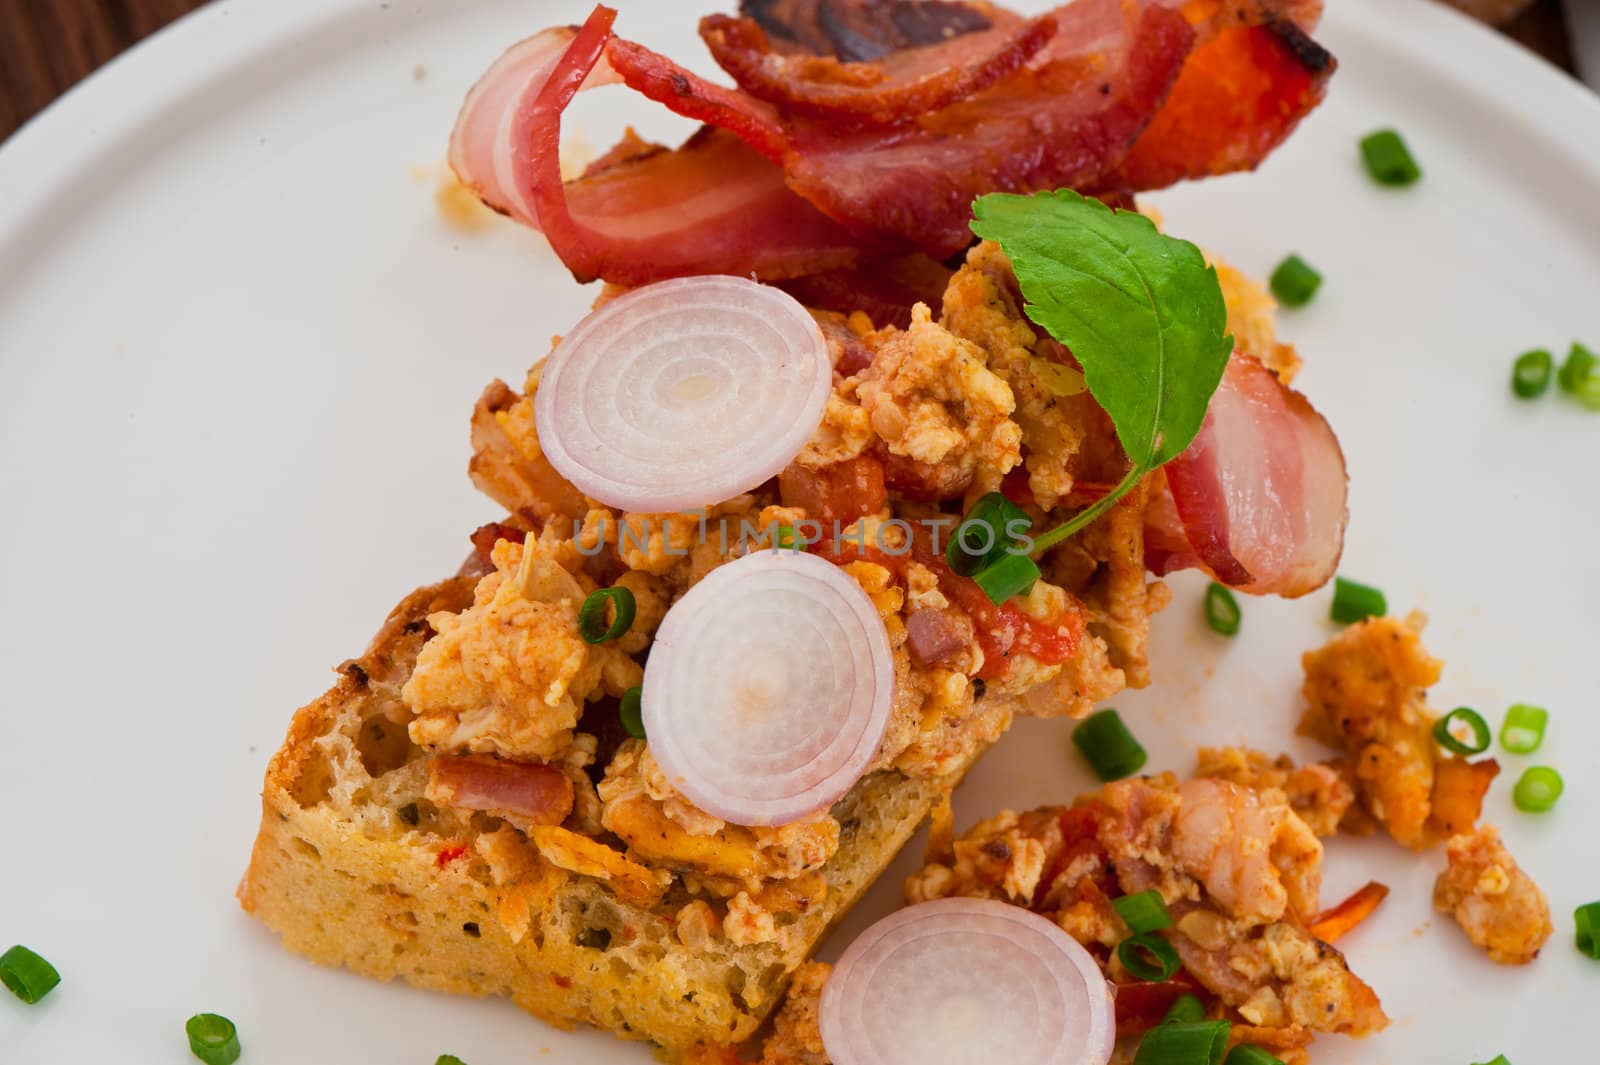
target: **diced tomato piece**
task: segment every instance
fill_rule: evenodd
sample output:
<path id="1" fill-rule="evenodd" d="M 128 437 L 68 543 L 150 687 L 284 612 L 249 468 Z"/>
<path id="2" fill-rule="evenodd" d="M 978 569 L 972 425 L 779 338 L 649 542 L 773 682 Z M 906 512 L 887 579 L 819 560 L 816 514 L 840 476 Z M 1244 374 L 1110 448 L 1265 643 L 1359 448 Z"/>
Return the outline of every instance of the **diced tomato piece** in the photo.
<path id="1" fill-rule="evenodd" d="M 887 497 L 883 464 L 873 455 L 862 455 L 857 458 L 815 469 L 794 462 L 779 475 L 780 499 L 785 506 L 802 508 L 811 519 L 822 523 L 825 535 L 831 535 L 833 522 L 847 526 L 863 516 L 877 512 L 885 506 Z"/>

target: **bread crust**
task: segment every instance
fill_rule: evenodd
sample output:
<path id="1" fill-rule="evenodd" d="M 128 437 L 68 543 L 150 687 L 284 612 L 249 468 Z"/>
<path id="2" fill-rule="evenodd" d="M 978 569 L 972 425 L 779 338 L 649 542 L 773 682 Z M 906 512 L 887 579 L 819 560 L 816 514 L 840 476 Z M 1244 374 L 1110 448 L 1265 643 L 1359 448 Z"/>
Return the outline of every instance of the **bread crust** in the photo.
<path id="1" fill-rule="evenodd" d="M 336 685 L 295 715 L 284 744 L 267 767 L 259 834 L 237 896 L 243 908 L 273 928 L 288 948 L 317 962 L 386 981 L 398 977 L 420 987 L 465 994 L 502 996 L 561 1028 L 587 1024 L 680 1052 L 702 1043 L 738 1043 L 750 1037 L 776 1002 L 789 978 L 825 934 L 883 871 L 967 765 L 946 778 L 917 780 L 886 771 L 863 780 L 833 811 L 844 827 L 840 848 L 823 870 L 829 889 L 825 901 L 796 916 L 777 941 L 738 947 L 722 938 L 694 949 L 679 940 L 673 922 L 682 897 L 643 905 L 621 899 L 602 881 L 551 866 L 520 834 L 478 821 L 457 824 L 459 839 L 396 813 L 393 797 L 425 756 L 404 739 L 406 713 L 398 695 L 431 631 L 425 618 L 434 611 L 459 611 L 472 601 L 473 578 L 458 577 L 414 591 L 395 608 L 363 656 L 343 665 Z"/>

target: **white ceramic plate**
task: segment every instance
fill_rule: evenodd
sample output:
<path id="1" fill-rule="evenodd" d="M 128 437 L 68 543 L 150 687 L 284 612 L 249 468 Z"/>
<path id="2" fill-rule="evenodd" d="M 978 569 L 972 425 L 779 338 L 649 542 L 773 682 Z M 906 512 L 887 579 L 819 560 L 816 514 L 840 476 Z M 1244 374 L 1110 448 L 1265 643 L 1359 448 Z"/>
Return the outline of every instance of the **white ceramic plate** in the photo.
<path id="1" fill-rule="evenodd" d="M 249 1062 L 426 1064 L 448 1051 L 473 1064 L 650 1060 L 644 1048 L 548 1029 L 506 1004 L 434 995 L 317 968 L 285 952 L 231 898 L 256 827 L 258 780 L 294 709 L 324 689 L 332 665 L 360 650 L 399 595 L 455 568 L 471 529 L 497 512 L 465 479 L 469 407 L 492 376 L 514 380 L 589 303 L 536 236 L 507 224 L 469 233 L 444 222 L 431 199 L 447 133 L 462 92 L 507 43 L 546 24 L 581 19 L 586 3 L 237 0 L 212 6 L 111 65 L 0 150 L 0 536 L 0 721 L 0 942 L 26 942 L 58 964 L 65 983 L 36 1009 L 0 994 L 0 1060 L 33 1063 L 187 1061 L 183 1019 L 210 1010 L 237 1020 Z M 1460 17 L 1418 0 L 1339 0 L 1321 34 L 1343 63 L 1329 102 L 1263 171 L 1158 196 L 1170 227 L 1259 274 L 1297 250 L 1328 276 L 1316 305 L 1281 322 L 1308 361 L 1302 384 L 1342 434 L 1353 480 L 1346 573 L 1384 585 L 1394 607 L 1430 610 L 1429 644 L 1450 662 L 1436 705 L 1474 704 L 1495 720 L 1510 701 L 1539 701 L 1554 712 L 1544 755 L 1567 775 L 1560 811 L 1539 819 L 1515 813 L 1508 793 L 1525 760 L 1509 757 L 1486 811 L 1551 897 L 1557 932 L 1543 958 L 1525 971 L 1491 966 L 1428 904 L 1439 853 L 1414 858 L 1378 841 L 1331 846 L 1325 895 L 1331 901 L 1374 876 L 1395 889 L 1376 919 L 1345 942 L 1353 964 L 1379 991 L 1396 1023 L 1371 1043 L 1319 1042 L 1318 1062 L 1576 1061 L 1589 1057 L 1600 967 L 1572 949 L 1572 907 L 1600 897 L 1600 715 L 1593 675 L 1600 620 L 1600 419 L 1563 402 L 1516 403 L 1506 387 L 1510 358 L 1528 346 L 1600 341 L 1600 102 L 1556 72 Z M 1328 637 L 1326 592 L 1300 602 L 1248 602 L 1242 636 L 1224 643 L 1199 624 L 1196 580 L 1179 578 L 1175 605 L 1155 626 L 1156 685 L 1117 703 L 1152 750 L 1152 767 L 1188 771 L 1197 744 L 1241 741 L 1296 750 L 1298 653 Z M 963 825 L 1002 806 L 1064 800 L 1091 786 L 1059 722 L 1022 724 L 977 770 L 957 803 Z M 1427 174 L 1418 188 L 1386 192 L 1364 178 L 1355 139 L 1388 123 L 1404 129 Z M 704 57 L 691 31 L 701 3 L 623 2 L 622 30 L 675 56 Z M 628 117 L 658 136 L 682 127 L 656 106 L 611 89 L 586 96 L 579 123 L 602 148 Z M 829 948 L 896 901 L 909 853 Z"/>

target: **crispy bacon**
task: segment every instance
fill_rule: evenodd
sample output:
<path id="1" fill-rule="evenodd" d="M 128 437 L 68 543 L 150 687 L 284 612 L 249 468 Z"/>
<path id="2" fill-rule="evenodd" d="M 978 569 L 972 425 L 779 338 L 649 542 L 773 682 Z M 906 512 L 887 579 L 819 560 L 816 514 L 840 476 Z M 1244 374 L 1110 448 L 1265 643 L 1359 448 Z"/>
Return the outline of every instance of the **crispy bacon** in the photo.
<path id="1" fill-rule="evenodd" d="M 923 115 L 903 116 L 901 126 L 848 130 L 831 121 L 784 112 L 750 94 L 711 83 L 641 45 L 613 38 L 604 48 L 610 66 L 626 84 L 680 114 L 731 132 L 782 167 L 789 187 L 865 241 L 887 241 L 943 259 L 970 244 L 970 201 L 986 192 L 1090 185 L 1123 158 L 1155 113 L 1179 75 L 1196 35 L 1180 13 L 1154 2 L 1125 11 L 1119 0 L 1077 0 L 1056 12 L 1056 34 L 1028 65 L 983 93 Z"/>
<path id="2" fill-rule="evenodd" d="M 1019 17 L 984 0 L 740 0 L 740 14 L 755 21 L 769 35 L 780 51 L 830 55 L 849 62 L 871 61 L 904 50 L 1019 22 Z"/>
<path id="3" fill-rule="evenodd" d="M 918 303 L 927 304 L 935 318 L 941 314 L 943 295 L 954 270 L 918 252 L 875 261 L 853 267 L 782 281 L 781 286 L 809 307 L 848 314 L 858 310 L 866 313 L 876 327 L 909 328 L 913 307 Z"/>
<path id="4" fill-rule="evenodd" d="M 434 802 L 460 809 L 512 815 L 538 825 L 558 825 L 571 813 L 574 803 L 574 788 L 571 780 L 559 770 L 545 764 L 512 762 L 488 756 L 459 756 L 439 755 L 430 762 L 428 794 Z"/>
<path id="5" fill-rule="evenodd" d="M 1056 23 L 1049 15 L 1016 26 L 1009 21 L 931 44 L 894 51 L 873 62 L 845 61 L 834 56 L 777 50 L 757 20 L 716 14 L 701 19 L 700 32 L 717 63 L 749 94 L 781 106 L 786 112 L 841 121 L 890 125 L 904 122 L 906 117 L 942 108 L 985 88 L 1013 72 L 1043 47 L 1055 33 Z"/>
<path id="6" fill-rule="evenodd" d="M 632 285 L 693 273 L 748 274 L 769 282 L 807 278 L 805 297 L 846 310 L 842 287 L 860 284 L 857 301 L 880 325 L 902 321 L 908 306 L 906 278 L 870 284 L 893 257 L 915 250 L 942 260 L 968 246 L 971 199 L 983 193 L 1073 186 L 1111 197 L 1189 177 L 1255 165 L 1319 99 L 1332 62 L 1282 15 L 1316 6 L 1316 0 L 1076 0 L 1031 23 L 990 4 L 881 0 L 750 0 L 741 20 L 714 16 L 704 24 L 712 49 L 745 87 L 716 86 L 654 51 L 612 35 L 613 11 L 599 6 L 583 26 L 550 29 L 510 49 L 469 94 L 452 136 L 451 161 L 461 179 L 492 206 L 544 232 L 575 277 Z M 628 139 L 582 177 L 562 185 L 558 159 L 561 113 L 579 90 L 618 81 L 707 126 L 676 150 Z M 1175 83 L 1179 90 L 1168 117 L 1156 118 Z M 1210 41 L 1187 66 L 1196 41 Z"/>
<path id="7" fill-rule="evenodd" d="M 863 244 L 785 187 L 783 173 L 732 133 L 704 128 L 676 151 L 631 151 L 599 170 L 563 186 L 559 172 L 560 115 L 579 90 L 619 80 L 604 56 L 615 12 L 598 6 L 583 27 L 550 29 L 515 47 L 494 66 L 467 98 L 452 136 L 451 163 L 459 178 L 490 205 L 544 231 L 565 264 L 582 282 L 599 277 L 625 286 L 696 273 L 752 274 L 771 280 L 840 268 L 856 262 Z"/>
<path id="8" fill-rule="evenodd" d="M 1058 30 L 1048 46 L 1020 71 L 982 93 L 887 132 L 871 129 L 847 132 L 814 120 L 792 121 L 784 166 L 790 187 L 846 226 L 893 239 L 941 259 L 962 250 L 970 241 L 971 201 L 986 192 L 1087 186 L 1122 159 L 1169 92 L 1195 39 L 1183 17 L 1159 5 L 1130 16 L 1117 0 L 1078 0 L 1057 12 Z"/>
<path id="9" fill-rule="evenodd" d="M 1321 586 L 1333 573 L 1341 556 L 1346 518 L 1347 479 L 1342 451 L 1329 425 L 1301 394 L 1289 388 L 1252 356 L 1235 353 L 1213 398 L 1201 429 L 1187 451 L 1163 467 L 1176 513 L 1198 559 L 1218 580 L 1250 593 L 1299 597 Z"/>
<path id="10" fill-rule="evenodd" d="M 1337 63 L 1293 22 L 1276 21 L 1263 25 L 1249 25 L 1226 29 L 1193 52 L 1167 101 L 1120 165 L 1099 180 L 1105 189 L 1152 190 L 1166 187 L 1180 181 L 1256 168 L 1322 100 Z"/>

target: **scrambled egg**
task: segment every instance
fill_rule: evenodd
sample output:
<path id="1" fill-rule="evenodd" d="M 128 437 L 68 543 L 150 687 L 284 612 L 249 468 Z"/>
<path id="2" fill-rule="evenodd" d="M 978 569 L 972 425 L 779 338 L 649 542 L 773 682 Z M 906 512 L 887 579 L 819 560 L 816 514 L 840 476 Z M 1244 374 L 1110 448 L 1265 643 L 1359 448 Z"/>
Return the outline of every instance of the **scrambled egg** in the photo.
<path id="1" fill-rule="evenodd" d="M 1526 964 L 1534 960 L 1553 930 L 1546 896 L 1507 851 L 1494 827 L 1484 826 L 1472 833 L 1452 837 L 1446 845 L 1447 866 L 1436 881 L 1433 898 L 1436 909 L 1451 914 L 1473 943 L 1485 951 L 1490 959 L 1501 964 Z"/>
<path id="2" fill-rule="evenodd" d="M 416 716 L 409 726 L 413 742 L 429 749 L 499 754 L 510 759 L 552 761 L 567 752 L 584 700 L 602 693 L 618 696 L 642 680 L 642 668 L 615 646 L 586 644 L 577 632 L 577 611 L 588 590 L 560 560 L 566 553 L 554 541 L 539 539 L 525 546 L 501 539 L 491 554 L 497 570 L 479 580 L 473 605 L 459 614 L 439 613 L 428 619 L 437 634 L 424 645 L 413 673 L 402 690 L 402 698 Z"/>
<path id="3" fill-rule="evenodd" d="M 877 343 L 875 358 L 861 376 L 856 392 L 872 428 L 891 455 L 910 459 L 922 479 L 949 494 L 969 493 L 973 498 L 999 489 L 1002 476 L 1021 461 L 1022 428 L 1010 418 L 1015 406 L 1010 386 L 987 367 L 984 349 L 933 323 L 928 307 L 918 304 L 908 331 L 886 330 Z"/>
<path id="4" fill-rule="evenodd" d="M 621 745 L 598 789 L 603 804 L 602 825 L 623 840 L 634 854 L 656 865 L 726 879 L 756 891 L 764 881 L 793 879 L 821 867 L 838 849 L 841 825 L 824 811 L 786 825 L 771 827 L 732 826 L 694 807 L 673 788 L 643 742 L 631 740 Z"/>
<path id="5" fill-rule="evenodd" d="M 908 329 L 874 329 L 863 315 L 816 314 L 837 370 L 820 426 L 783 478 L 685 515 L 620 512 L 585 497 L 544 458 L 533 412 L 543 364 L 530 368 L 521 394 L 496 381 L 472 414 L 472 480 L 512 515 L 503 530 L 526 530 L 527 543 L 496 542 L 470 608 L 429 618 L 434 629 L 403 692 L 413 740 L 431 753 L 480 753 L 557 767 L 573 784 L 573 813 L 535 840 L 542 870 L 609 879 L 642 898 L 671 880 L 694 896 L 680 909 L 679 932 L 695 941 L 766 942 L 784 933 L 779 913 L 818 892 L 806 884 L 839 848 L 840 826 L 827 812 L 771 829 L 730 825 L 697 809 L 665 781 L 642 741 L 616 742 L 613 701 L 642 680 L 642 659 L 671 604 L 717 567 L 759 547 L 750 534 L 843 516 L 844 538 L 860 537 L 861 550 L 838 560 L 872 598 L 888 633 L 896 679 L 889 727 L 871 769 L 938 778 L 957 770 L 1003 733 L 1017 714 L 1082 716 L 1100 699 L 1148 682 L 1148 617 L 1167 603 L 1166 589 L 1145 572 L 1142 537 L 1145 491 L 1134 491 L 1101 521 L 1044 557 L 1045 580 L 1000 608 L 944 567 L 942 544 L 929 544 L 921 522 L 945 522 L 945 536 L 977 495 L 1015 486 L 1006 476 L 1025 462 L 1033 497 L 1026 508 L 1041 530 L 1084 504 L 1067 498 L 1075 485 L 1104 479 L 1124 462 L 1109 421 L 1085 392 L 1070 353 L 1038 334 L 1022 315 L 1008 264 L 995 245 L 976 248 L 950 285 L 939 321 L 919 306 Z M 629 588 L 638 607 L 632 628 L 612 644 L 589 645 L 577 634 L 577 610 L 588 593 L 604 585 Z M 1020 868 L 1011 880 L 1017 890 L 1040 871 Z"/>
<path id="6" fill-rule="evenodd" d="M 1300 730 L 1348 754 L 1357 791 L 1366 809 L 1399 844 L 1422 850 L 1455 833 L 1470 831 L 1479 816 L 1483 795 L 1499 768 L 1492 758 L 1469 764 L 1464 758 L 1443 755 L 1432 735 L 1437 717 L 1426 704 L 1426 689 L 1440 679 L 1443 663 L 1429 654 L 1420 642 L 1425 616 L 1417 612 L 1404 619 L 1377 616 L 1352 625 L 1322 648 L 1303 655 L 1305 709 Z"/>

